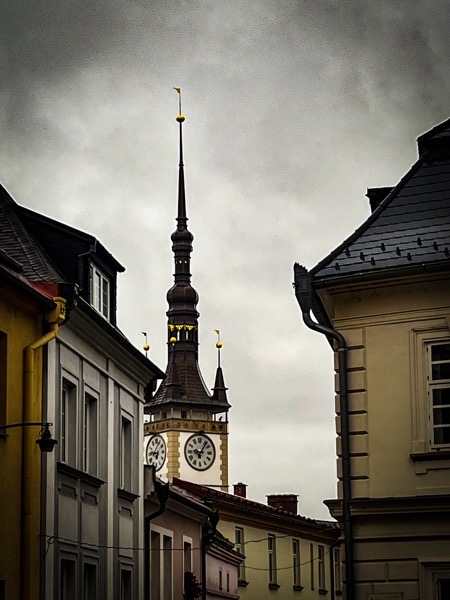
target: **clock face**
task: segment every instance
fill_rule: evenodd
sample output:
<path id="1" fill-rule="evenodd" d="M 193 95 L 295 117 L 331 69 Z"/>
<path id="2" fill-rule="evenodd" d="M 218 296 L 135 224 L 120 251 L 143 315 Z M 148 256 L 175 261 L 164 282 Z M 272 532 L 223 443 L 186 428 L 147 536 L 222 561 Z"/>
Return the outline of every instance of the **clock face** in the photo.
<path id="1" fill-rule="evenodd" d="M 188 439 L 185 446 L 185 456 L 188 463 L 191 467 L 199 471 L 206 470 L 214 463 L 215 457 L 215 448 L 213 443 L 210 438 L 202 434 L 195 434 Z"/>
<path id="2" fill-rule="evenodd" d="M 166 445 L 164 439 L 159 435 L 152 435 L 147 445 L 146 454 L 147 464 L 155 467 L 156 471 L 160 470 L 163 465 L 165 461 L 166 455 Z"/>

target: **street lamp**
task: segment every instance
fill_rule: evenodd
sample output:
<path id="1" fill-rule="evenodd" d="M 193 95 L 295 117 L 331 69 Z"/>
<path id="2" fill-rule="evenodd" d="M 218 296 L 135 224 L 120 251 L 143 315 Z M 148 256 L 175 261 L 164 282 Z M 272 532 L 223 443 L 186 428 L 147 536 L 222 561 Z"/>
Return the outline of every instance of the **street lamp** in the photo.
<path id="1" fill-rule="evenodd" d="M 47 422 L 31 422 L 27 423 L 18 423 L 6 425 L 0 425 L 0 431 L 12 428 L 19 427 L 36 426 L 40 426 L 39 437 L 36 441 L 40 448 L 41 452 L 52 452 L 55 446 L 58 442 L 54 439 L 52 437 L 49 427 L 53 425 L 53 423 Z"/>

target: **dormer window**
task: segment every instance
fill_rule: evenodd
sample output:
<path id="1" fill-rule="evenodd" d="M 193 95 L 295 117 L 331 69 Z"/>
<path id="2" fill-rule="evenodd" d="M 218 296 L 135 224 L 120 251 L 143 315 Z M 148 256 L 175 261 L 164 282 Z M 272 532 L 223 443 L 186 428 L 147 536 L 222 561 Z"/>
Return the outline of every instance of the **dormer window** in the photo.
<path id="1" fill-rule="evenodd" d="M 90 290 L 90 304 L 103 316 L 109 320 L 110 318 L 110 281 L 96 266 L 91 263 L 90 268 L 90 279 L 91 283 Z"/>

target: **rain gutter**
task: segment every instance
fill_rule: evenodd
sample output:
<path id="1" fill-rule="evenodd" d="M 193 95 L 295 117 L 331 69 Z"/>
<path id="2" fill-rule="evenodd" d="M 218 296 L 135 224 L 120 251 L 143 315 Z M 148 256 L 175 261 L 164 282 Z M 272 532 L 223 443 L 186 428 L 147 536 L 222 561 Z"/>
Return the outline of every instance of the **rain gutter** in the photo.
<path id="1" fill-rule="evenodd" d="M 350 461 L 349 432 L 348 386 L 347 377 L 347 345 L 343 335 L 330 326 L 326 326 L 316 322 L 311 317 L 311 311 L 313 292 L 312 277 L 306 268 L 296 263 L 294 267 L 294 282 L 295 294 L 302 313 L 303 320 L 307 327 L 336 341 L 335 350 L 338 354 L 339 384 L 340 413 L 341 419 L 342 467 L 342 482 L 343 486 L 342 505 L 344 536 L 346 596 L 346 600 L 355 600 L 354 577 L 353 534 L 352 518 L 350 509 L 351 495 L 351 465 Z"/>
<path id="2" fill-rule="evenodd" d="M 33 518 L 33 503 L 31 483 L 36 466 L 36 455 L 33 451 L 34 442 L 31 432 L 25 431 L 22 438 L 22 480 L 21 515 L 21 598 L 32 598 L 32 554 L 34 545 Z M 49 325 L 50 331 L 25 348 L 24 355 L 24 387 L 22 421 L 26 423 L 35 420 L 35 411 L 40 411 L 41 400 L 35 394 L 35 383 L 36 351 L 57 337 L 59 327 L 66 318 L 66 299 L 56 296 L 53 300 L 53 309 L 46 313 L 45 319 Z"/>

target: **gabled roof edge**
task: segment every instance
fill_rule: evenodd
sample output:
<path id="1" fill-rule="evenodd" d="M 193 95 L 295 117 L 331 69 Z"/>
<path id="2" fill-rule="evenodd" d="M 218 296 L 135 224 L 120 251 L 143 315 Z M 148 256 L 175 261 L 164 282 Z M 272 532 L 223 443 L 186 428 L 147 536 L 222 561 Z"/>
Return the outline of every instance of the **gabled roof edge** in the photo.
<path id="1" fill-rule="evenodd" d="M 398 193 L 419 169 L 428 157 L 429 151 L 419 157 L 406 174 L 402 177 L 398 183 L 380 204 L 376 209 L 353 233 L 309 271 L 314 278 L 320 270 L 326 266 L 348 246 L 352 243 L 363 233 L 367 230 L 374 221 L 376 221 L 381 214 L 389 205 Z M 325 275 L 324 279 L 328 278 Z"/>

